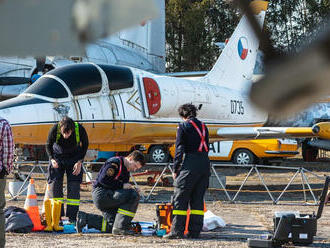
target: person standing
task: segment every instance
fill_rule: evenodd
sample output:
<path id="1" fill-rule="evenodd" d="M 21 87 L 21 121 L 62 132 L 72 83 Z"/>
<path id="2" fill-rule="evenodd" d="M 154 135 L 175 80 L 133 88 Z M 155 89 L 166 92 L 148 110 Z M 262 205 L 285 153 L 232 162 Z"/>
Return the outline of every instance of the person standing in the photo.
<path id="1" fill-rule="evenodd" d="M 5 200 L 6 174 L 7 176 L 12 170 L 13 166 L 14 150 L 14 146 L 12 133 L 11 128 L 7 120 L 0 118 L 0 248 L 5 247 L 5 226 L 4 209 L 6 201 Z"/>
<path id="2" fill-rule="evenodd" d="M 135 171 L 141 168 L 145 163 L 144 155 L 139 151 L 135 150 L 126 157 L 113 157 L 107 160 L 100 170 L 96 180 L 93 185 L 92 197 L 95 205 L 102 213 L 103 217 L 98 215 L 84 213 L 86 212 L 79 211 L 77 219 L 76 228 L 79 233 L 82 229 L 87 223 L 89 228 L 92 227 L 102 231 L 118 235 L 128 235 L 136 233 L 131 230 L 131 222 L 136 213 L 139 201 L 139 194 L 129 182 L 130 175 L 130 171 Z"/>
<path id="3" fill-rule="evenodd" d="M 163 237 L 169 239 L 183 238 L 184 236 L 188 205 L 190 206 L 190 219 L 188 227 L 188 238 L 198 238 L 202 229 L 204 213 L 204 194 L 209 185 L 210 167 L 210 162 L 208 157 L 209 145 L 209 134 L 206 125 L 196 118 L 197 112 L 197 108 L 191 104 L 185 104 L 179 107 L 178 111 L 184 122 L 180 123 L 177 131 L 173 178 L 175 179 L 174 183 L 173 208 L 172 214 L 173 219 L 170 233 Z"/>
<path id="4" fill-rule="evenodd" d="M 70 222 L 75 222 L 80 203 L 80 185 L 82 181 L 83 172 L 82 167 L 83 160 L 88 148 L 88 136 L 83 126 L 77 122 L 74 122 L 70 117 L 64 117 L 61 121 L 53 126 L 49 132 L 46 149 L 49 158 L 48 175 L 48 183 L 50 186 L 50 194 L 54 200 L 64 202 L 63 191 L 63 181 L 64 173 L 66 173 L 67 179 L 67 204 L 66 215 L 69 219 Z M 61 216 L 64 216 L 64 209 L 62 206 Z"/>

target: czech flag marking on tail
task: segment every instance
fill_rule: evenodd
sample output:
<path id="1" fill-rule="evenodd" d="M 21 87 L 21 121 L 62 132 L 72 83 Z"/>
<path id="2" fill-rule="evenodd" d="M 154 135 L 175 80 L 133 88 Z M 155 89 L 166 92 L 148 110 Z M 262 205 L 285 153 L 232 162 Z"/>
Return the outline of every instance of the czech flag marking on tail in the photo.
<path id="1" fill-rule="evenodd" d="M 244 60 L 245 60 L 248 54 L 248 42 L 246 38 L 245 37 L 241 37 L 238 42 L 238 53 L 241 59 Z"/>

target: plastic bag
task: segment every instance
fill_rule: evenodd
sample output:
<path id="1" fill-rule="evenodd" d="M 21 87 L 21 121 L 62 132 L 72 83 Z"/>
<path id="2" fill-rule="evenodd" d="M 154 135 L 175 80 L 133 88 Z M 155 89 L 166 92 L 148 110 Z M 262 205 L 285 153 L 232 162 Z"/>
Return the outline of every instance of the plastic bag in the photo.
<path id="1" fill-rule="evenodd" d="M 225 227 L 226 225 L 225 221 L 220 217 L 215 215 L 211 211 L 207 210 L 204 214 L 203 229 L 201 230 L 205 231 L 209 231 L 219 227 Z"/>

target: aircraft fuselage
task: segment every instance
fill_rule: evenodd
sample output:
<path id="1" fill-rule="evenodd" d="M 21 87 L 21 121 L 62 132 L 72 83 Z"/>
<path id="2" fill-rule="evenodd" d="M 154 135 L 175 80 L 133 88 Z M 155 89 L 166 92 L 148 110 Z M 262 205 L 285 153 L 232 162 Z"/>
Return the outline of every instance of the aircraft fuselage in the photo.
<path id="1" fill-rule="evenodd" d="M 116 66 L 88 64 L 77 64 L 63 67 L 54 70 L 45 75 L 18 97 L 0 103 L 0 116 L 9 120 L 12 126 L 15 142 L 21 144 L 45 144 L 49 129 L 64 116 L 67 115 L 83 124 L 87 131 L 91 147 L 101 148 L 111 144 L 174 143 L 177 125 L 181 120 L 177 113 L 178 106 L 190 102 L 201 108 L 197 116 L 209 126 L 211 141 L 217 138 L 216 132 L 219 127 L 228 126 L 261 126 L 266 120 L 266 115 L 254 109 L 249 102 L 246 96 L 237 91 L 222 87 L 185 79 L 160 76 L 136 69 Z"/>

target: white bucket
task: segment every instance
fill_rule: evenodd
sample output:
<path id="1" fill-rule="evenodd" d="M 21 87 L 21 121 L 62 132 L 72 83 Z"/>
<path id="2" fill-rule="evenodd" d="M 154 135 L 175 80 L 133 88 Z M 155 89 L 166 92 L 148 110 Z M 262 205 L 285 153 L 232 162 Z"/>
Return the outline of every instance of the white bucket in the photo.
<path id="1" fill-rule="evenodd" d="M 92 182 L 92 181 L 96 180 L 96 178 L 98 174 L 98 172 L 87 172 L 86 175 L 86 182 L 89 183 L 87 182 Z"/>
<path id="2" fill-rule="evenodd" d="M 27 187 L 29 183 L 27 180 L 22 188 L 23 182 L 19 181 L 11 181 L 8 186 L 8 190 L 11 196 L 16 196 L 20 189 L 21 189 L 22 193 L 21 191 L 20 195 L 27 195 Z M 25 191 L 22 191 L 23 190 Z"/>

